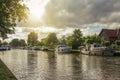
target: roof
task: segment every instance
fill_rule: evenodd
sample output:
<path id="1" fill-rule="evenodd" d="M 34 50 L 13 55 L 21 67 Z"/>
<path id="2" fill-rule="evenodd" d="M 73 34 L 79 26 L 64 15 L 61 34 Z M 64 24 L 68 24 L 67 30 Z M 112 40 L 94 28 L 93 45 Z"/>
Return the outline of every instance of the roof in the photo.
<path id="1" fill-rule="evenodd" d="M 100 36 L 104 31 L 106 33 L 108 37 L 117 37 L 117 30 L 115 29 L 102 29 L 102 30 L 99 35 Z"/>

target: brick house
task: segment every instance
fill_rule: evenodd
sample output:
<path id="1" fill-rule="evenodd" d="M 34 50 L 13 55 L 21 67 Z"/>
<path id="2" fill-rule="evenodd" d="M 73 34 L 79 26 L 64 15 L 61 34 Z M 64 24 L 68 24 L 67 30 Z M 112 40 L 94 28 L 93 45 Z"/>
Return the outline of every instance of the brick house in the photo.
<path id="1" fill-rule="evenodd" d="M 119 40 L 120 38 L 120 29 L 102 29 L 99 35 L 101 37 L 102 41 L 110 41 L 112 44 L 115 40 Z"/>

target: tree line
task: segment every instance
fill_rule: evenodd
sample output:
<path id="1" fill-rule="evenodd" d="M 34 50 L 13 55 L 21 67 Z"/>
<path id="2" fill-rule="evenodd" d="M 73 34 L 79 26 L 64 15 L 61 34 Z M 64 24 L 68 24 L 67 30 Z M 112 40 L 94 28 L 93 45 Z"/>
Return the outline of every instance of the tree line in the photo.
<path id="1" fill-rule="evenodd" d="M 28 35 L 27 41 L 26 41 L 23 39 L 13 39 L 9 44 L 13 47 L 23 47 L 27 46 L 25 47 L 30 46 L 46 46 L 51 49 L 53 49 L 58 45 L 62 44 L 67 45 L 72 47 L 72 49 L 77 49 L 81 46 L 85 45 L 86 44 L 95 44 L 93 43 L 102 44 L 104 46 L 112 46 L 110 45 L 115 46 L 120 46 L 120 40 L 116 40 L 114 44 L 109 42 L 110 41 L 107 41 L 103 43 L 100 37 L 96 34 L 89 36 L 84 37 L 80 29 L 75 29 L 71 35 L 67 36 L 68 35 L 64 36 L 66 35 L 62 36 L 59 40 L 57 37 L 56 33 L 52 32 L 54 33 L 49 33 L 47 37 L 40 40 L 38 38 L 38 34 L 35 32 L 30 32 Z M 0 40 L 0 44 L 2 44 L 1 42 Z M 6 44 L 6 42 L 3 43 Z"/>
<path id="2" fill-rule="evenodd" d="M 53 49 L 57 46 L 55 45 L 64 44 L 70 46 L 74 49 L 78 49 L 79 47 L 80 46 L 84 44 L 85 44 L 100 43 L 101 41 L 100 37 L 97 35 L 96 34 L 92 36 L 83 37 L 83 35 L 80 29 L 75 29 L 71 35 L 69 36 L 62 36 L 59 40 L 57 37 L 56 33 L 49 33 L 47 37 L 43 39 L 39 40 L 38 39 L 38 34 L 35 32 L 31 32 L 28 34 L 28 38 L 27 41 L 26 41 L 22 39 L 21 40 L 17 39 L 13 39 L 10 43 L 11 46 L 16 47 L 31 46 L 47 46 L 49 48 Z"/>

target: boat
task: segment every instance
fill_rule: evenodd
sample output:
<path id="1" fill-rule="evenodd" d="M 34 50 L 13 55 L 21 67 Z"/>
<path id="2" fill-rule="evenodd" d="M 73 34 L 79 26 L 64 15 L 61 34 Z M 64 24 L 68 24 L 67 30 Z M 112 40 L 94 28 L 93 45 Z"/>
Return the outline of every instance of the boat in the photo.
<path id="1" fill-rule="evenodd" d="M 10 45 L 6 45 L 3 47 L 6 47 L 6 50 L 11 50 L 11 46 Z"/>
<path id="2" fill-rule="evenodd" d="M 69 46 L 63 45 L 59 45 L 55 48 L 55 52 L 62 53 L 67 53 L 71 52 L 71 48 Z"/>
<path id="3" fill-rule="evenodd" d="M 41 50 L 44 51 L 48 51 L 48 48 L 46 46 L 42 46 Z"/>
<path id="4" fill-rule="evenodd" d="M 1 46 L 0 49 L 0 51 L 6 51 L 7 49 L 7 47 L 5 46 Z"/>
<path id="5" fill-rule="evenodd" d="M 32 49 L 36 50 L 40 50 L 40 47 L 38 46 L 34 46 L 34 48 Z"/>
<path id="6" fill-rule="evenodd" d="M 110 47 L 104 47 L 99 44 L 90 44 L 92 45 L 87 45 L 81 48 L 81 52 L 82 54 L 91 55 L 100 55 L 103 56 L 101 55 L 110 56 L 114 55 L 114 50 Z"/>
<path id="7" fill-rule="evenodd" d="M 30 46 L 25 49 L 29 50 L 33 50 L 33 48 L 34 47 Z"/>

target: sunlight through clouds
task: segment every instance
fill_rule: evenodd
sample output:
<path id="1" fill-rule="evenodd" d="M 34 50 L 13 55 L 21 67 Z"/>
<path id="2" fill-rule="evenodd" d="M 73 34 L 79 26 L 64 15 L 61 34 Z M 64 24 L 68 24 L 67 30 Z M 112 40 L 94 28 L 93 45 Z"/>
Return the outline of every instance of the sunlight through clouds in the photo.
<path id="1" fill-rule="evenodd" d="M 30 11 L 28 18 L 29 19 L 25 22 L 18 23 L 18 24 L 20 31 L 15 30 L 16 34 L 14 34 L 12 38 L 15 38 L 19 36 L 26 39 L 28 33 L 29 33 L 32 31 L 38 32 L 39 37 L 40 39 L 43 38 L 49 34 L 47 33 L 53 32 L 57 33 L 57 36 L 60 37 L 64 35 L 68 36 L 69 34 L 73 34 L 72 33 L 75 28 L 80 28 L 78 29 L 82 30 L 84 36 L 91 35 L 96 33 L 98 34 L 101 30 L 103 28 L 110 28 L 115 29 L 120 28 L 120 7 L 120 0 L 24 0 L 25 4 L 26 4 Z"/>
<path id="2" fill-rule="evenodd" d="M 46 4 L 50 1 L 48 0 L 30 0 L 24 3 L 28 6 L 28 7 L 30 11 L 30 16 L 28 16 L 38 20 L 42 20 L 42 16 L 44 13 Z"/>

